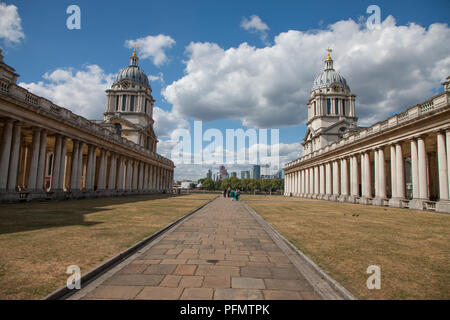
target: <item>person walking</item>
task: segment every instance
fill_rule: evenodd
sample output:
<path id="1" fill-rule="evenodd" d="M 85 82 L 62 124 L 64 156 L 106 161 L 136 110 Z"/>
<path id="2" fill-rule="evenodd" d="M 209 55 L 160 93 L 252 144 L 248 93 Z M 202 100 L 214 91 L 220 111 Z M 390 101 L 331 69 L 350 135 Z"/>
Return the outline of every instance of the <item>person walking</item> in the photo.
<path id="1" fill-rule="evenodd" d="M 234 201 L 235 195 L 235 191 L 233 188 L 230 192 L 230 196 L 232 199 L 232 201 Z"/>
<path id="2" fill-rule="evenodd" d="M 223 192 L 223 197 L 226 198 L 227 194 L 227 189 L 225 188 Z"/>
<path id="3" fill-rule="evenodd" d="M 227 197 L 230 197 L 231 188 L 229 187 L 228 186 L 227 193 Z"/>
<path id="4" fill-rule="evenodd" d="M 240 194 L 240 190 L 238 187 L 235 192 L 235 195 L 236 201 L 239 201 Z"/>

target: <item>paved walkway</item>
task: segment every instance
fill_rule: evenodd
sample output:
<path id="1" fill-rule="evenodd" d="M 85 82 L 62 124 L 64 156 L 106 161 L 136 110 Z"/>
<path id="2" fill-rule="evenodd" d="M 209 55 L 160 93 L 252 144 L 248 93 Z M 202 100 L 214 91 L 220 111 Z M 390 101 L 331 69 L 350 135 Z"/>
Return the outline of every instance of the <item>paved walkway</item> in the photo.
<path id="1" fill-rule="evenodd" d="M 308 282 L 280 248 L 241 203 L 220 197 L 163 236 L 84 288 L 72 297 L 76 299 L 206 299 L 224 300 L 239 299 L 320 299 Z"/>

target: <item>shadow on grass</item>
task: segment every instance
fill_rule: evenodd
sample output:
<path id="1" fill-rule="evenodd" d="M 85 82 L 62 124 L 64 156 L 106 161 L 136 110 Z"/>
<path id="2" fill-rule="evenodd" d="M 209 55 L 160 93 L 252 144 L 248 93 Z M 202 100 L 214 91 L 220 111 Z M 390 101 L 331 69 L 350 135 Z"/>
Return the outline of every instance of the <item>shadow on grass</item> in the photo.
<path id="1" fill-rule="evenodd" d="M 52 201 L 6 204 L 0 204 L 0 234 L 9 234 L 13 233 L 58 227 L 77 225 L 82 226 L 90 226 L 102 223 L 85 221 L 85 215 L 110 210 L 107 206 L 133 203 L 136 202 L 175 198 L 184 195 L 160 194 L 155 195 L 132 195 L 124 197 L 110 197 L 74 200 L 60 201 Z"/>

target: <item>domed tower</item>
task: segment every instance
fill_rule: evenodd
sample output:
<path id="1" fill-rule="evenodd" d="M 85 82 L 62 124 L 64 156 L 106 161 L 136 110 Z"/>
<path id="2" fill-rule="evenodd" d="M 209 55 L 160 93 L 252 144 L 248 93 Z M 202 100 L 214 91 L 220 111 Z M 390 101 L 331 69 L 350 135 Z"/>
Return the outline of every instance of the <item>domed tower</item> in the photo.
<path id="1" fill-rule="evenodd" d="M 124 68 L 119 72 L 115 81 L 110 89 L 106 90 L 107 98 L 106 112 L 104 114 L 104 123 L 109 125 L 116 133 L 156 153 L 157 138 L 154 133 L 153 126 L 153 112 L 154 100 L 151 94 L 152 90 L 149 83 L 148 78 L 144 71 L 138 67 L 138 63 L 139 59 L 136 53 L 136 46 L 130 59 L 130 65 Z"/>
<path id="2" fill-rule="evenodd" d="M 357 130 L 357 118 L 355 115 L 355 95 L 351 93 L 350 88 L 345 79 L 333 68 L 333 61 L 330 55 L 332 50 L 328 48 L 328 55 L 325 60 L 325 68 L 315 79 L 313 85 L 310 98 L 307 104 L 308 112 L 307 132 L 302 143 L 304 156 L 323 147 L 330 143 L 339 139 L 347 132 Z"/>

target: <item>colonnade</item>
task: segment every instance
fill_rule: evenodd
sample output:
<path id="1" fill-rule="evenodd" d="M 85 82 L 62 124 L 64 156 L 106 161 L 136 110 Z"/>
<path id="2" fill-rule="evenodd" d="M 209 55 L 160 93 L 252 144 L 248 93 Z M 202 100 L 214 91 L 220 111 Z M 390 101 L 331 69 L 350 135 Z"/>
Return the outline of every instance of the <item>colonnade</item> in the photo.
<path id="1" fill-rule="evenodd" d="M 173 169 L 170 165 L 148 157 L 133 157 L 125 152 L 119 153 L 110 148 L 71 137 L 39 127 L 6 118 L 0 120 L 2 131 L 0 149 L 0 200 L 12 201 L 19 197 L 29 199 L 47 197 L 77 197 L 109 195 L 118 195 L 128 193 L 168 192 L 172 189 Z"/>
<path id="2" fill-rule="evenodd" d="M 427 209 L 450 212 L 450 202 L 449 198 L 450 178 L 448 170 L 450 166 L 450 128 L 418 135 L 403 140 L 391 142 L 361 150 L 352 153 L 347 151 L 340 155 L 336 155 L 320 160 L 306 161 L 286 170 L 285 175 L 285 195 L 348 202 L 420 209 Z"/>

